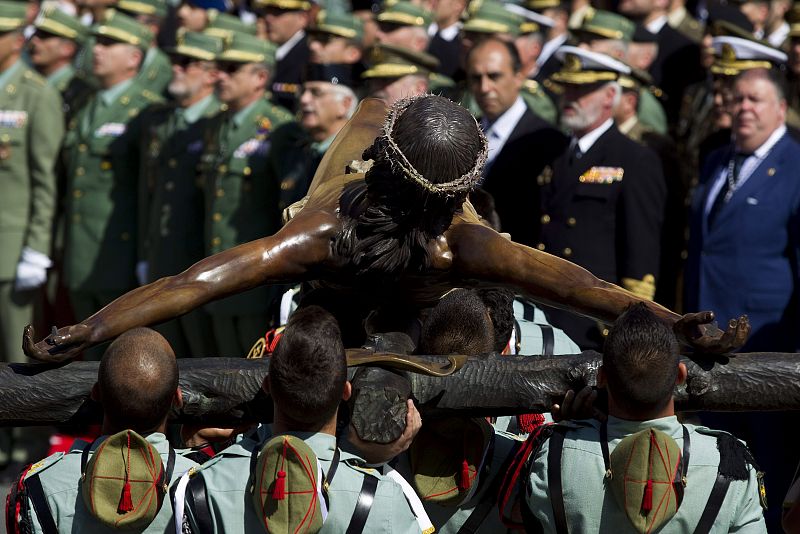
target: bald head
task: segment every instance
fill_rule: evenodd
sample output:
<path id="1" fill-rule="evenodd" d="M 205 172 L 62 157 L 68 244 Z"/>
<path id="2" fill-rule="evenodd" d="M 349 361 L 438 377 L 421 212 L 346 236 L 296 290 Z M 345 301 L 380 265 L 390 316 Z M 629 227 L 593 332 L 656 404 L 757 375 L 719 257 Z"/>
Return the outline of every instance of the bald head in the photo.
<path id="1" fill-rule="evenodd" d="M 103 356 L 98 370 L 97 397 L 103 406 L 106 420 L 117 429 L 129 428 L 139 432 L 153 431 L 164 422 L 175 398 L 178 385 L 178 370 L 174 353 L 168 342 L 159 333 L 147 328 L 136 328 L 121 335 L 112 343 Z"/>

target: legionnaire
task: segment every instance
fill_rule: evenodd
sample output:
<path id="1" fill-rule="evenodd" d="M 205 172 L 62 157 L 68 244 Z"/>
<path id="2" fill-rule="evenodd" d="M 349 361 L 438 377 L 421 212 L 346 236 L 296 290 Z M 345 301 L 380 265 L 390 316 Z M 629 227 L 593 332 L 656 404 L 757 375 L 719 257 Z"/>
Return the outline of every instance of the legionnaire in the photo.
<path id="1" fill-rule="evenodd" d="M 661 235 L 666 195 L 666 188 L 658 157 L 650 150 L 625 137 L 613 123 L 612 117 L 615 100 L 620 97 L 619 75 L 631 73 L 626 65 L 608 56 L 573 47 L 562 47 L 558 53 L 565 61 L 563 69 L 553 76 L 554 81 L 564 86 L 561 124 L 572 132 L 572 140 L 566 142 L 560 154 L 538 179 L 541 186 L 541 213 L 537 231 L 540 237 L 537 248 L 565 258 L 605 277 L 646 299 L 654 298 L 658 273 Z M 600 348 L 603 330 L 596 323 L 557 310 L 546 309 L 548 317 L 583 348 Z"/>
<path id="2" fill-rule="evenodd" d="M 461 30 L 463 26 L 462 19 L 468 2 L 461 0 L 450 1 L 444 0 L 435 0 L 431 5 L 431 15 L 433 22 L 428 29 L 430 40 L 427 51 L 439 61 L 439 68 L 437 72 L 452 79 L 460 65 L 461 53 Z"/>
<path id="3" fill-rule="evenodd" d="M 536 82 L 543 83 L 548 80 L 550 76 L 560 68 L 560 62 L 555 56 L 555 51 L 566 43 L 569 35 L 567 26 L 572 3 L 567 0 L 527 0 L 526 7 L 545 16 L 555 22 L 548 32 L 539 57 L 537 61 L 539 67 L 536 78 Z"/>
<path id="4" fill-rule="evenodd" d="M 396 2 L 384 4 L 384 9 L 376 17 L 379 27 L 378 36 L 378 42 L 406 47 L 417 51 L 426 51 L 430 39 L 427 30 L 431 22 L 430 12 L 419 6 L 407 0 L 400 0 Z"/>
<path id="5" fill-rule="evenodd" d="M 102 435 L 91 443 L 77 440 L 67 453 L 57 453 L 31 466 L 20 481 L 25 492 L 12 491 L 11 503 L 20 502 L 19 512 L 14 514 L 15 526 L 28 526 L 30 532 L 54 533 L 135 531 L 145 533 L 162 533 L 172 530 L 173 513 L 167 489 L 172 481 L 197 464 L 171 447 L 165 436 L 166 424 L 171 408 L 183 404 L 175 356 L 165 339 L 151 329 L 137 328 L 123 334 L 112 343 L 101 362 L 91 397 L 103 406 Z"/>
<path id="6" fill-rule="evenodd" d="M 3 0 L 0 4 L 0 181 L 2 188 L 0 199 L 0 328 L 0 362 L 22 362 L 26 360 L 10 333 L 32 320 L 35 289 L 45 283 L 50 265 L 52 226 L 56 201 L 56 181 L 54 168 L 64 129 L 60 98 L 41 76 L 26 66 L 20 58 L 24 45 L 23 29 L 26 23 L 26 3 Z M 0 434 L 0 469 L 10 461 L 12 431 L 4 428 Z"/>
<path id="7" fill-rule="evenodd" d="M 75 312 L 79 316 L 93 313 L 135 285 L 134 274 L 136 259 L 140 124 L 136 119 L 141 111 L 161 99 L 137 83 L 135 79 L 146 50 L 152 41 L 152 34 L 144 25 L 114 10 L 109 10 L 103 23 L 92 28 L 96 39 L 93 71 L 101 88 L 70 121 L 64 143 L 64 158 L 68 177 L 66 209 L 65 262 L 65 280 Z M 97 360 L 102 353 L 95 350 L 88 354 Z"/>
<path id="8" fill-rule="evenodd" d="M 226 449 L 189 475 L 185 497 L 176 491 L 175 502 L 186 501 L 184 522 L 191 532 L 216 533 L 239 532 L 263 532 L 268 524 L 272 531 L 294 532 L 301 525 L 320 532 L 419 533 L 421 528 L 399 482 L 367 466 L 363 458 L 338 448 L 336 438 L 337 410 L 341 401 L 351 398 L 351 384 L 347 381 L 344 348 L 336 319 L 317 306 L 308 306 L 292 314 L 279 344 L 269 360 L 270 372 L 263 385 L 274 404 L 274 424 Z M 413 422 L 404 434 L 408 446 L 422 423 L 412 403 L 408 419 Z"/>
<path id="9" fill-rule="evenodd" d="M 219 117 L 220 124 L 206 135 L 201 165 L 206 196 L 205 227 L 205 251 L 207 255 L 214 254 L 251 240 L 271 234 L 280 227 L 279 184 L 268 171 L 273 135 L 276 128 L 293 120 L 289 113 L 265 100 L 264 95 L 275 67 L 274 48 L 270 43 L 249 35 L 236 34 L 217 58 L 220 69 L 217 96 L 229 109 Z M 269 327 L 268 311 L 273 298 L 279 294 L 279 288 L 263 287 L 208 305 L 207 309 L 211 315 L 218 356 L 244 356 L 257 338 Z"/>
<path id="10" fill-rule="evenodd" d="M 556 22 L 535 12 L 513 4 L 507 4 L 504 8 L 519 15 L 525 19 L 520 25 L 520 35 L 515 40 L 515 44 L 519 52 L 523 72 L 527 78 L 531 79 L 535 78 L 539 68 L 538 59 L 540 55 L 545 36 Z"/>
<path id="11" fill-rule="evenodd" d="M 299 129 L 286 127 L 280 129 L 273 138 L 272 152 L 280 188 L 279 209 L 282 211 L 305 195 L 318 166 L 327 150 L 340 130 L 353 114 L 358 104 L 358 99 L 353 89 L 352 66 L 345 64 L 326 64 L 310 63 L 307 67 L 305 78 L 299 101 Z"/>
<path id="12" fill-rule="evenodd" d="M 371 57 L 371 67 L 362 74 L 362 78 L 367 80 L 369 96 L 382 99 L 387 105 L 391 105 L 403 98 L 428 92 L 431 74 L 438 70 L 438 61 L 432 55 L 406 48 L 388 44 L 378 44 L 373 50 Z"/>
<path id="13" fill-rule="evenodd" d="M 166 0 L 119 0 L 116 5 L 119 11 L 129 15 L 148 28 L 153 36 L 152 40 L 147 49 L 136 81 L 141 85 L 156 94 L 163 95 L 172 77 L 172 71 L 170 61 L 164 52 L 160 50 L 156 42 L 161 27 L 167 14 L 167 5 Z"/>
<path id="14" fill-rule="evenodd" d="M 225 108 L 213 94 L 218 75 L 215 60 L 222 48 L 222 41 L 210 35 L 179 31 L 175 48 L 169 49 L 173 74 L 168 90 L 175 104 L 152 107 L 143 117 L 143 160 L 140 182 L 143 194 L 140 198 L 140 245 L 137 277 L 142 284 L 180 272 L 205 256 L 205 247 L 203 234 L 204 208 L 203 184 L 199 177 L 198 168 L 204 148 L 204 132 L 211 127 L 212 117 Z M 215 351 L 210 318 L 201 308 L 158 327 L 179 356 L 212 356 Z"/>
<path id="15" fill-rule="evenodd" d="M 364 25 L 361 19 L 349 13 L 340 13 L 324 11 L 320 11 L 317 17 L 315 25 L 309 29 L 308 43 L 310 50 L 310 63 L 344 64 L 353 65 L 353 79 L 358 80 L 359 69 L 363 54 Z"/>
<path id="16" fill-rule="evenodd" d="M 221 39 L 228 39 L 233 37 L 236 33 L 240 33 L 255 36 L 257 32 L 257 27 L 253 24 L 245 24 L 239 17 L 213 9 L 208 9 L 207 14 L 208 22 L 204 30 L 205 33 Z"/>
<path id="17" fill-rule="evenodd" d="M 52 6 L 47 6 L 41 10 L 34 22 L 35 32 L 29 42 L 31 65 L 54 87 L 60 92 L 64 106 L 65 117 L 68 121 L 74 112 L 81 107 L 92 91 L 92 87 L 84 77 L 78 75 L 72 63 L 87 40 L 88 30 L 78 19 Z"/>
<path id="18" fill-rule="evenodd" d="M 309 60 L 310 53 L 305 30 L 309 24 L 309 12 L 311 5 L 310 0 L 256 0 L 254 6 L 265 23 L 268 40 L 277 47 L 274 54 L 276 62 L 274 72 L 271 78 L 271 86 L 272 100 L 277 104 L 291 111 L 296 110 L 305 67 Z"/>
<path id="19" fill-rule="evenodd" d="M 641 305 L 635 305 L 619 318 L 610 332 L 604 348 L 603 363 L 598 373 L 598 385 L 608 392 L 608 421 L 602 423 L 596 420 L 569 421 L 546 428 L 533 443 L 542 443 L 530 456 L 530 471 L 526 475 L 522 519 L 527 529 L 548 532 L 727 532 L 735 531 L 766 532 L 763 514 L 762 475 L 745 445 L 730 434 L 679 422 L 675 415 L 673 400 L 674 386 L 685 381 L 687 372 L 683 363 L 679 363 L 679 353 L 674 333 Z"/>

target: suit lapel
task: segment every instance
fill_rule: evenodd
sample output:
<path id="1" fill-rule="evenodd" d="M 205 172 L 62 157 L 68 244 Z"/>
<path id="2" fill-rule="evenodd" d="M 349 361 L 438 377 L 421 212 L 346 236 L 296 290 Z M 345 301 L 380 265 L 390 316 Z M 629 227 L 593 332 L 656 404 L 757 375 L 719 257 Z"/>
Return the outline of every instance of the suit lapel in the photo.
<path id="1" fill-rule="evenodd" d="M 605 161 L 607 152 L 606 145 L 613 134 L 614 125 L 600 136 L 585 154 L 581 158 L 570 164 L 569 146 L 565 149 L 565 153 L 559 158 L 561 167 L 554 173 L 555 184 L 553 201 L 554 205 L 565 205 L 573 195 L 579 183 L 580 176 L 586 171 L 594 166 L 602 165 Z"/>

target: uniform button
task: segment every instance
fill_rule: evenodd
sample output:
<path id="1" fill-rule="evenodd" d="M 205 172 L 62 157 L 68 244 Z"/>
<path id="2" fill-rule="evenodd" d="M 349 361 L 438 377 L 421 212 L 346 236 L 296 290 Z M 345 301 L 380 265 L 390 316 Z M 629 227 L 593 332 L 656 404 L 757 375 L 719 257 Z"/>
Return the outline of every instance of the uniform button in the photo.
<path id="1" fill-rule="evenodd" d="M 545 245 L 542 243 L 540 243 L 536 245 L 536 248 L 541 251 L 544 251 L 545 249 Z"/>
<path id="2" fill-rule="evenodd" d="M 281 182 L 280 187 L 281 190 L 285 191 L 291 188 L 292 182 L 288 180 L 285 180 Z"/>
<path id="3" fill-rule="evenodd" d="M 577 222 L 575 218 L 573 217 L 569 217 L 567 220 L 567 225 L 570 227 L 575 227 Z"/>
<path id="4" fill-rule="evenodd" d="M 83 144 L 79 144 L 78 148 L 79 152 L 86 152 L 88 148 L 87 145 L 82 143 Z"/>
<path id="5" fill-rule="evenodd" d="M 220 222 L 222 219 L 222 214 L 218 212 L 216 213 L 214 213 L 212 217 L 214 222 Z"/>
<path id="6" fill-rule="evenodd" d="M 165 183 L 165 187 L 166 191 L 170 191 L 174 190 L 175 185 L 173 181 L 168 181 Z"/>
<path id="7" fill-rule="evenodd" d="M 81 215 L 79 214 L 74 214 L 72 218 L 73 222 L 75 222 L 77 223 L 81 221 Z"/>
<path id="8" fill-rule="evenodd" d="M 221 244 L 221 238 L 219 237 L 214 237 L 211 242 L 212 246 L 217 247 Z"/>
<path id="9" fill-rule="evenodd" d="M 83 194 L 82 190 L 78 189 L 75 189 L 73 192 L 73 197 L 77 199 L 77 198 L 81 198 L 83 195 Z"/>
<path id="10" fill-rule="evenodd" d="M 224 197 L 225 193 L 223 189 L 222 190 L 221 188 L 216 190 L 216 197 L 219 198 Z"/>
<path id="11" fill-rule="evenodd" d="M 568 247 L 563 250 L 563 254 L 565 257 L 569 257 L 571 256 L 573 251 L 572 250 L 572 249 Z"/>
<path id="12" fill-rule="evenodd" d="M 83 176 L 85 173 L 85 169 L 82 167 L 78 167 L 75 172 L 76 175 L 79 176 Z"/>
<path id="13" fill-rule="evenodd" d="M 541 216 L 541 223 L 543 224 L 547 224 L 551 221 L 551 217 L 547 214 L 545 214 Z"/>
<path id="14" fill-rule="evenodd" d="M 176 168 L 177 164 L 177 161 L 173 158 L 172 158 L 168 160 L 168 166 L 171 168 Z"/>
<path id="15" fill-rule="evenodd" d="M 101 170 L 102 170 L 106 171 L 111 169 L 112 167 L 112 165 L 110 161 L 102 161 L 100 165 Z"/>
<path id="16" fill-rule="evenodd" d="M 250 176 L 252 172 L 252 169 L 248 166 L 246 166 L 243 170 L 243 175 L 246 176 Z"/>
<path id="17" fill-rule="evenodd" d="M 130 234 L 127 232 L 123 232 L 120 236 L 120 238 L 124 241 L 128 241 L 130 238 Z"/>
<path id="18" fill-rule="evenodd" d="M 219 172 L 223 173 L 227 172 L 227 166 L 223 164 L 218 167 Z"/>

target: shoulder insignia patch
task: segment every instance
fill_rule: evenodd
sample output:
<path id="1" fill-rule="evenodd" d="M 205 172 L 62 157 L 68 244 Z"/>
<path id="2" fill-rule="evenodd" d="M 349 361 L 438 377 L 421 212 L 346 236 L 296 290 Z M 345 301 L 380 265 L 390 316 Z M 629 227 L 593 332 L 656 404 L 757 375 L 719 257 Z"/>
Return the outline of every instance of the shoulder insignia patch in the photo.
<path id="1" fill-rule="evenodd" d="M 623 178 L 624 170 L 622 167 L 613 167 L 595 166 L 584 172 L 579 178 L 580 183 L 601 184 L 611 184 L 615 182 L 621 182 Z"/>

